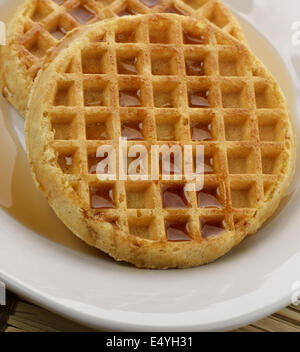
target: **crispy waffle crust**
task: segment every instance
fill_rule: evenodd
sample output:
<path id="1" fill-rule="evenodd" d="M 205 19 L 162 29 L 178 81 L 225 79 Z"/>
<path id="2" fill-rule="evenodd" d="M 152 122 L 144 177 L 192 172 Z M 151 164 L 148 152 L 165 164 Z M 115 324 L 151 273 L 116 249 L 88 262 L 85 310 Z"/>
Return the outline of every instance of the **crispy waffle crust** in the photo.
<path id="1" fill-rule="evenodd" d="M 240 40 L 245 40 L 238 22 L 227 8 L 217 0 L 87 0 L 27 0 L 20 7 L 13 16 L 7 27 L 7 46 L 1 48 L 1 66 L 3 89 L 3 94 L 18 110 L 24 117 L 30 91 L 37 73 L 40 68 L 47 51 L 52 48 L 64 39 L 65 34 L 77 27 L 99 21 L 108 18 L 119 16 L 163 12 L 171 12 L 183 15 L 192 15 L 200 18 L 204 16 L 213 23 Z"/>
<path id="2" fill-rule="evenodd" d="M 154 268 L 191 267 L 211 262 L 223 255 L 244 239 L 246 235 L 256 232 L 265 220 L 275 211 L 293 175 L 295 160 L 294 137 L 285 99 L 277 83 L 260 61 L 244 45 L 205 20 L 199 21 L 183 16 L 152 14 L 117 19 L 79 28 L 70 34 L 68 49 L 63 44 L 48 56 L 34 85 L 26 119 L 26 133 L 28 156 L 36 183 L 60 218 L 79 238 L 109 254 L 117 260 L 130 262 L 139 267 Z M 128 148 L 137 141 L 148 149 L 155 144 L 204 146 L 205 178 L 204 187 L 201 192 L 182 192 L 186 180 L 180 180 L 160 181 L 100 181 L 95 174 L 95 165 L 102 160 L 95 156 L 96 148 L 103 144 L 113 145 L 118 151 L 119 137 L 129 137 Z"/>

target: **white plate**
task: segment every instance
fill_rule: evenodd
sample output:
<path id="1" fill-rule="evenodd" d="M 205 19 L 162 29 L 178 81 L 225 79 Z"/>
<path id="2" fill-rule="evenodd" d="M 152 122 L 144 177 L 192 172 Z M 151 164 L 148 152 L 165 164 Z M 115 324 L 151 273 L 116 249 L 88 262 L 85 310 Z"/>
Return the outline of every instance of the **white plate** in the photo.
<path id="1" fill-rule="evenodd" d="M 229 254 L 211 265 L 187 270 L 154 271 L 138 270 L 128 265 L 117 264 L 97 251 L 89 248 L 70 234 L 56 218 L 45 201 L 34 188 L 25 161 L 23 147 L 22 119 L 1 99 L 1 106 L 4 116 L 0 115 L 0 163 L 1 167 L 0 202 L 7 207 L 0 210 L 0 278 L 13 290 L 30 300 L 68 317 L 93 327 L 111 330 L 152 330 L 203 331 L 229 330 L 250 323 L 276 311 L 291 302 L 293 290 L 300 280 L 300 245 L 299 226 L 300 195 L 295 181 L 275 218 L 263 227 L 256 236 L 249 238 Z M 232 0 L 228 2 L 240 17 L 252 48 L 271 70 L 280 82 L 287 96 L 296 128 L 299 133 L 299 111 L 300 50 L 300 46 L 292 46 L 292 24 L 300 13 L 299 0 Z M 3 21 L 19 1 L 15 0 L 0 0 L 0 16 Z M 271 46 L 270 41 L 279 49 L 280 54 Z M 299 180 L 299 167 L 295 179 Z M 259 32 L 264 33 L 269 39 L 264 38 Z"/>

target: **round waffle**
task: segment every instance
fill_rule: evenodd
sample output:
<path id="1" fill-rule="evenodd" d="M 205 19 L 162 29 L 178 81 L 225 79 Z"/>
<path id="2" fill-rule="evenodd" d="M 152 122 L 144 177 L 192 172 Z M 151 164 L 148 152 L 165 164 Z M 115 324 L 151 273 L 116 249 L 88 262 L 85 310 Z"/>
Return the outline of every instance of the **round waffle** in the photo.
<path id="1" fill-rule="evenodd" d="M 7 46 L 1 48 L 3 94 L 20 112 L 24 117 L 27 105 L 29 93 L 36 75 L 47 52 L 61 41 L 68 32 L 79 26 L 99 21 L 110 17 L 161 12 L 189 15 L 200 17 L 204 16 L 213 23 L 239 39 L 244 40 L 243 33 L 237 21 L 226 7 L 217 0 L 88 0 L 27 0 L 16 12 L 7 26 Z"/>
<path id="2" fill-rule="evenodd" d="M 152 14 L 101 22 L 74 30 L 67 38 L 71 44 L 66 49 L 63 44 L 48 56 L 34 85 L 26 118 L 26 135 L 29 159 L 36 182 L 61 220 L 79 237 L 89 244 L 102 250 L 116 259 L 130 262 L 139 267 L 153 268 L 190 267 L 210 262 L 225 254 L 249 234 L 256 232 L 265 220 L 275 211 L 292 177 L 295 163 L 294 137 L 284 96 L 275 80 L 259 60 L 243 44 L 204 20 L 198 21 L 184 16 Z M 174 174 L 169 181 L 163 180 L 163 167 L 159 168 L 159 180 L 101 180 L 96 176 L 97 166 L 103 159 L 95 152 L 100 145 L 111 145 L 118 153 L 121 136 L 127 138 L 127 148 L 137 144 L 144 145 L 148 151 L 152 145 L 204 146 L 204 188 L 196 191 L 186 191 L 187 179 L 177 180 Z M 192 161 L 195 169 L 196 158 L 193 152 Z"/>

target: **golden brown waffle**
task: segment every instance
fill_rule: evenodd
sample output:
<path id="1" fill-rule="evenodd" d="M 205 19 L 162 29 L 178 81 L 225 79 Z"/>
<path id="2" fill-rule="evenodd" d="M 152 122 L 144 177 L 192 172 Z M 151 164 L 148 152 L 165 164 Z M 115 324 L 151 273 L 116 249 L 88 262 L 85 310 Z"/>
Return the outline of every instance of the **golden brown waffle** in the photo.
<path id="1" fill-rule="evenodd" d="M 3 94 L 18 110 L 24 117 L 30 90 L 34 79 L 40 67 L 46 52 L 62 41 L 66 33 L 79 26 L 112 17 L 119 16 L 163 12 L 168 12 L 186 15 L 192 15 L 200 18 L 204 16 L 213 23 L 240 40 L 245 40 L 239 24 L 230 11 L 221 3 L 217 0 L 97 0 L 27 0 L 17 11 L 8 25 L 7 46 L 2 48 L 2 68 Z"/>
<path id="2" fill-rule="evenodd" d="M 122 18 L 84 27 L 72 32 L 68 39 L 72 42 L 66 50 L 62 45 L 48 57 L 34 87 L 26 120 L 26 135 L 29 159 L 36 182 L 62 221 L 78 236 L 88 243 L 103 250 L 118 260 L 125 260 L 139 267 L 155 268 L 188 267 L 211 262 L 227 252 L 248 234 L 254 233 L 276 209 L 292 177 L 295 161 L 294 137 L 285 100 L 278 85 L 272 76 L 247 47 L 204 20 L 200 22 L 183 16 L 155 14 Z M 101 160 L 94 155 L 101 144 L 111 145 L 118 150 L 120 136 L 128 138 L 128 146 L 142 144 L 149 150 L 152 145 L 193 145 L 203 145 L 205 149 L 205 184 L 201 192 L 183 192 L 187 180 L 157 181 L 100 181 L 95 174 L 96 166 Z"/>

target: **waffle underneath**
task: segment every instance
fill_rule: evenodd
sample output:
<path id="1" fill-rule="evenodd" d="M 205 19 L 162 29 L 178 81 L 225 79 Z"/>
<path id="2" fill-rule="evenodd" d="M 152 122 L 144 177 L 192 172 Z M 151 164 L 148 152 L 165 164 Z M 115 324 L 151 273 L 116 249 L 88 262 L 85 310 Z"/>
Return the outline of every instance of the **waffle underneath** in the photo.
<path id="1" fill-rule="evenodd" d="M 3 92 L 5 96 L 20 112 L 24 116 L 27 105 L 30 89 L 48 51 L 64 40 L 67 34 L 74 29 L 109 18 L 152 13 L 173 13 L 188 16 L 192 15 L 198 18 L 206 18 L 212 23 L 238 39 L 245 41 L 243 33 L 238 22 L 227 8 L 217 0 L 67 0 L 27 0 L 19 8 L 7 26 L 7 46 L 1 49 L 3 59 L 2 68 Z"/>

